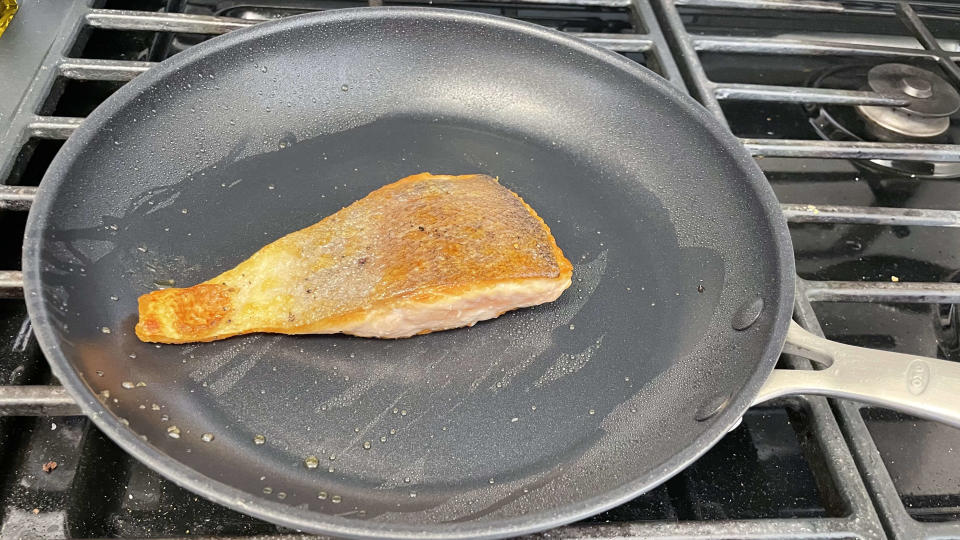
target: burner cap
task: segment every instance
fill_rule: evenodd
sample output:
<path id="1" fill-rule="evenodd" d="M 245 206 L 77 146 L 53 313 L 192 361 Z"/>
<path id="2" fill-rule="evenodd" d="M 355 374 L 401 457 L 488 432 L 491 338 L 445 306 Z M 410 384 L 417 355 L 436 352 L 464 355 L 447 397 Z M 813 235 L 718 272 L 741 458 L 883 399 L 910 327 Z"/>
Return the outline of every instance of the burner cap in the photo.
<path id="1" fill-rule="evenodd" d="M 960 109 L 960 94 L 948 83 L 934 73 L 911 65 L 895 63 L 877 65 L 870 69 L 867 75 L 869 87 L 875 92 L 881 95 L 906 101 L 907 105 L 899 107 L 867 106 L 856 106 L 857 110 L 873 129 L 874 135 L 884 140 L 903 136 L 913 138 L 926 138 L 935 137 L 945 132 L 949 127 L 949 116 Z"/>
<path id="2" fill-rule="evenodd" d="M 872 67 L 868 73 L 868 83 L 871 89 L 882 96 L 907 100 L 909 104 L 899 109 L 917 116 L 928 117 L 946 117 L 960 110 L 960 95 L 955 88 L 933 72 L 910 65 L 897 63 L 889 63 Z"/>
<path id="3" fill-rule="evenodd" d="M 950 121 L 948 117 L 929 117 L 915 116 L 898 108 L 877 106 L 858 106 L 857 109 L 864 119 L 896 134 L 912 138 L 926 138 L 935 137 L 943 133 L 948 129 Z M 872 134 L 883 140 L 896 138 L 880 132 L 871 131 Z"/>
<path id="4" fill-rule="evenodd" d="M 958 140 L 960 133 L 949 129 L 950 121 L 948 117 L 932 118 L 915 115 L 905 110 L 912 98 L 900 97 L 905 107 L 854 107 L 826 104 L 810 104 L 805 106 L 811 126 L 822 139 L 836 141 L 875 141 L 924 143 L 929 142 L 952 144 Z M 937 162 L 922 160 L 852 159 L 852 163 L 862 170 L 885 175 L 894 174 L 919 178 L 960 178 L 960 162 Z M 867 84 L 868 73 L 877 66 L 857 63 L 826 68 L 811 75 L 807 85 L 817 88 L 833 88 L 864 91 L 872 90 Z M 930 83 L 931 94 L 937 91 L 937 86 L 926 77 L 913 77 L 911 73 L 902 87 L 903 91 L 922 95 L 926 93 L 924 82 Z"/>

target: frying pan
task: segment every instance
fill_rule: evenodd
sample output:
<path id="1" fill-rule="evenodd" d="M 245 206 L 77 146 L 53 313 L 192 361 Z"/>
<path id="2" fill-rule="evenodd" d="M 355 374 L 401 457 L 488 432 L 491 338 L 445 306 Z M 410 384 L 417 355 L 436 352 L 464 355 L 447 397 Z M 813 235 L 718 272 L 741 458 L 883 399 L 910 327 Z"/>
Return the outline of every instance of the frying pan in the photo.
<path id="1" fill-rule="evenodd" d="M 99 427 L 134 457 L 190 490 L 224 505 L 296 529 L 346 536 L 430 537 L 499 537 L 544 529 L 597 513 L 651 489 L 705 452 L 758 400 L 799 391 L 859 398 L 959 424 L 955 392 L 960 370 L 944 362 L 862 350 L 826 342 L 790 325 L 795 275 L 789 236 L 775 197 L 751 157 L 706 111 L 648 71 L 615 54 L 537 26 L 489 16 L 431 9 L 377 8 L 304 15 L 231 33 L 180 54 L 122 88 L 91 115 L 67 142 L 44 177 L 29 217 L 24 250 L 25 292 L 36 333 L 55 374 Z M 575 267 L 573 285 L 557 302 L 514 312 L 469 328 L 392 341 L 348 337 L 256 335 L 203 344 L 171 346 L 140 343 L 134 335 L 138 296 L 162 285 L 192 285 L 233 266 L 271 240 L 317 221 L 387 182 L 421 171 L 496 175 L 543 216 Z M 834 365 L 820 372 L 773 370 L 781 349 Z"/>

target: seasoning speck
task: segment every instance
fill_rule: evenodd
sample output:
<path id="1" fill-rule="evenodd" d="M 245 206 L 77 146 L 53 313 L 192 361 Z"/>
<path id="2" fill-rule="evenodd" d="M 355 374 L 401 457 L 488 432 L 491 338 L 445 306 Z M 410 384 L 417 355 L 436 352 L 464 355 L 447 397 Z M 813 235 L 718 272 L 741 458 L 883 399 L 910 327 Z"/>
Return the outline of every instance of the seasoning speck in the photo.
<path id="1" fill-rule="evenodd" d="M 211 433 L 203 433 L 200 438 L 204 442 L 210 442 L 214 440 L 215 436 Z"/>
<path id="2" fill-rule="evenodd" d="M 43 472 L 48 474 L 58 467 L 58 465 L 56 461 L 50 461 L 41 466 Z"/>
<path id="3" fill-rule="evenodd" d="M 111 329 L 108 327 L 105 326 L 101 328 L 101 332 L 105 334 L 109 334 L 111 333 Z"/>
<path id="4" fill-rule="evenodd" d="M 892 275 L 890 279 L 891 279 L 891 282 L 899 282 L 900 280 L 900 278 L 898 276 Z"/>
<path id="5" fill-rule="evenodd" d="M 135 388 L 135 386 L 133 382 L 129 381 L 123 381 L 121 384 L 122 387 L 126 389 L 131 389 Z"/>
<path id="6" fill-rule="evenodd" d="M 254 444 L 258 445 L 262 445 L 265 444 L 266 440 L 265 436 L 260 434 L 258 434 L 254 436 L 253 440 Z"/>
<path id="7" fill-rule="evenodd" d="M 168 436 L 175 439 L 179 439 L 180 437 L 181 432 L 179 428 L 174 425 L 170 425 L 167 429 Z"/>
<path id="8" fill-rule="evenodd" d="M 370 449 L 371 447 L 371 442 L 369 441 L 364 441 L 362 445 L 364 449 Z"/>
<path id="9" fill-rule="evenodd" d="M 304 462 L 305 466 L 309 469 L 316 469 L 319 465 L 319 459 L 315 456 L 312 455 L 305 458 Z"/>

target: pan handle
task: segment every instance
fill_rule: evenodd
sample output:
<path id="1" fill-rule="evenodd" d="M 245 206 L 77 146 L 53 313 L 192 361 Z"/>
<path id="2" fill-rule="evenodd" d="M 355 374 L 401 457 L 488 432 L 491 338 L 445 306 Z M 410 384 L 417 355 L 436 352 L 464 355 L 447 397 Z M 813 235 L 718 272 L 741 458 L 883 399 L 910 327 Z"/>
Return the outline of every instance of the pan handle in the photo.
<path id="1" fill-rule="evenodd" d="M 797 370 L 775 369 L 761 389 L 753 404 L 789 394 L 813 394 L 850 399 L 888 408 L 954 426 L 960 428 L 960 363 L 898 353 L 862 348 L 833 342 L 810 333 L 791 320 L 783 352 L 806 358 L 824 368 L 816 370 Z"/>

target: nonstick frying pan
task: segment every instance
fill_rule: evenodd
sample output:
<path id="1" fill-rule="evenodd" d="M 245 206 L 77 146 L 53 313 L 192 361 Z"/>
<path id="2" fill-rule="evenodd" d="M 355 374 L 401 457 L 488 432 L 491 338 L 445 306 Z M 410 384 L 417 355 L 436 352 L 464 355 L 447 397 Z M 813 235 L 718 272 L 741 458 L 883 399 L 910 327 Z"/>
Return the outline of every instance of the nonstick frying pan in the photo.
<path id="1" fill-rule="evenodd" d="M 643 68 L 615 54 L 549 30 L 501 18 L 441 10 L 378 8 L 305 15 L 230 33 L 180 54 L 120 89 L 88 118 L 65 145 L 46 174 L 30 214 L 24 250 L 25 289 L 34 329 L 56 375 L 99 427 L 125 450 L 178 484 L 232 508 L 293 528 L 345 536 L 492 537 L 535 531 L 575 520 L 621 503 L 658 484 L 704 453 L 758 400 L 797 391 L 859 397 L 958 424 L 954 392 L 960 370 L 944 362 L 860 350 L 826 342 L 790 326 L 795 278 L 790 239 L 775 197 L 751 157 L 704 109 Z M 162 285 L 194 285 L 236 264 L 272 239 L 315 222 L 386 183 L 420 171 L 491 174 L 519 194 L 545 218 L 575 268 L 573 285 L 557 302 L 514 312 L 469 328 L 392 341 L 348 337 L 254 335 L 205 344 L 154 346 L 134 337 L 138 296 Z M 835 366 L 824 371 L 772 371 L 790 330 L 786 349 Z"/>

